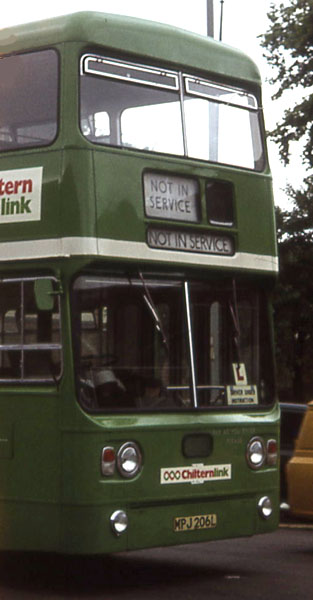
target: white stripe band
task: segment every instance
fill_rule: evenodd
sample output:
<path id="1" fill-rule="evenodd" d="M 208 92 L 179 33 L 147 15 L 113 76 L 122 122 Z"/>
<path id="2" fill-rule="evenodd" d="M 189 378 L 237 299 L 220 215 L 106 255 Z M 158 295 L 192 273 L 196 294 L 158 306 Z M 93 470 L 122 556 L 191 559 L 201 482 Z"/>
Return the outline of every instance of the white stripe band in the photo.
<path id="1" fill-rule="evenodd" d="M 33 259 L 69 257 L 74 256 L 96 256 L 108 258 L 114 258 L 143 260 L 167 263 L 175 263 L 185 265 L 239 268 L 270 272 L 278 272 L 278 258 L 274 256 L 248 253 L 237 253 L 233 256 L 228 256 L 188 252 L 184 252 L 149 248 L 145 243 L 102 238 L 84 237 L 68 237 L 64 238 L 57 238 L 25 241 L 5 242 L 0 243 L 0 261 L 11 261 Z"/>

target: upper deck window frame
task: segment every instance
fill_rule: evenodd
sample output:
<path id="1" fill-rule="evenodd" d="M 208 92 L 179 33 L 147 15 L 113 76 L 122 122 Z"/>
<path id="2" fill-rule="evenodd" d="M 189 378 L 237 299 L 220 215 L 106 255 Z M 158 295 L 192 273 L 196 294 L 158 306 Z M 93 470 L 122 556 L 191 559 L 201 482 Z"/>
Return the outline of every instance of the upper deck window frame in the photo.
<path id="1" fill-rule="evenodd" d="M 81 61 L 81 74 L 85 73 L 108 78 L 122 80 L 134 83 L 172 90 L 179 91 L 179 78 L 178 73 L 167 69 L 161 69 L 152 67 L 148 67 L 140 64 L 115 59 L 105 58 L 98 55 L 88 53 L 82 56 Z M 89 66 L 88 61 L 101 65 L 108 65 L 111 71 L 104 71 L 98 70 Z M 161 81 L 153 81 L 153 75 L 159 79 L 168 78 Z M 174 79 L 174 85 L 170 85 L 169 79 Z M 117 69 L 114 74 L 114 67 Z M 140 72 L 143 76 L 139 77 Z M 123 75 L 123 67 L 125 71 Z M 120 69 L 120 73 L 116 72 Z"/>
<path id="2" fill-rule="evenodd" d="M 220 82 L 220 77 L 215 82 L 201 75 L 150 66 L 85 51 L 80 60 L 81 91 L 80 102 L 80 126 L 82 135 L 97 145 L 101 145 L 187 158 L 193 160 L 245 169 L 255 172 L 262 172 L 266 165 L 266 155 L 264 129 L 260 116 L 262 108 L 258 100 L 258 94 L 253 93 L 247 82 L 247 87 Z M 119 86 L 118 103 L 112 105 L 114 120 L 112 132 L 109 125 L 110 105 L 95 111 L 94 117 L 86 117 L 87 81 L 84 77 L 106 79 L 111 82 L 108 93 L 98 96 L 109 98 L 105 102 L 112 102 L 113 94 L 113 86 Z M 123 84 L 137 86 L 138 98 L 141 85 L 145 90 L 141 104 L 135 105 L 133 96 L 128 107 L 121 102 Z M 190 109 L 187 118 L 186 110 L 192 106 L 193 117 L 201 118 L 196 102 L 203 103 L 199 108 L 206 119 L 199 131 L 199 142 L 195 144 L 195 127 L 190 126 Z M 214 123 L 219 108 L 224 111 L 223 116 L 223 133 L 219 133 L 219 124 Z M 159 94 L 173 94 L 171 101 L 156 95 L 153 103 L 153 90 L 159 88 Z M 96 126 L 96 121 L 91 120 L 91 129 L 86 124 L 89 118 L 94 119 L 99 115 L 102 119 L 102 130 Z M 229 139 L 232 143 L 228 142 L 229 127 L 224 124 L 228 122 L 238 123 Z M 150 130 L 149 123 L 161 123 L 163 127 L 153 134 Z M 144 135 L 137 135 L 137 139 L 133 139 L 135 122 L 138 122 L 137 132 L 143 131 Z M 93 104 L 97 102 L 96 85 L 94 80 L 92 85 L 93 93 Z M 238 153 L 238 129 L 243 150 Z M 168 128 L 164 130 L 164 114 L 169 121 Z M 171 104 L 173 109 L 177 93 L 175 114 L 170 112 Z M 164 83 L 157 80 L 153 81 L 154 77 L 158 79 L 169 78 Z M 210 125 L 205 111 L 210 110 Z M 151 114 L 154 104 L 157 111 L 156 115 Z M 181 136 L 182 141 L 174 145 L 172 140 L 179 140 Z M 162 109 L 168 105 L 166 116 Z M 194 105 L 190 104 L 186 101 L 194 99 Z M 168 141 L 164 144 L 164 131 Z M 178 118 L 180 122 L 180 131 L 178 132 Z M 152 94 L 148 99 L 149 88 Z M 208 109 L 203 105 L 207 101 Z"/>
<path id="3" fill-rule="evenodd" d="M 198 97 L 204 98 L 216 103 L 225 104 L 229 106 L 240 107 L 238 108 L 253 111 L 258 111 L 259 108 L 256 96 L 241 88 L 226 86 L 226 85 L 214 83 L 208 80 L 185 74 L 183 76 L 185 84 L 185 93 Z M 220 92 L 231 95 L 236 94 L 248 100 L 248 104 L 246 105 L 238 101 L 229 101 L 219 97 L 217 92 Z M 192 84 L 203 88 L 198 90 L 192 88 Z M 205 92 L 205 88 L 208 88 L 208 93 Z M 213 90 L 210 94 L 209 89 Z M 216 89 L 216 95 L 214 92 Z"/>

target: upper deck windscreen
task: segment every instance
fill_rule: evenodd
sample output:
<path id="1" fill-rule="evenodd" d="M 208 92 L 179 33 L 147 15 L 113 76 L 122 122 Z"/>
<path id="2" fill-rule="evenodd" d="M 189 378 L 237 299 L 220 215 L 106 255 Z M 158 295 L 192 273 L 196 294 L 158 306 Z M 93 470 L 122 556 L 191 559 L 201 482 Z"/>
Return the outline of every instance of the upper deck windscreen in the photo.
<path id="1" fill-rule="evenodd" d="M 0 88 L 0 151 L 4 151 L 27 147 L 43 146 L 52 143 L 56 136 L 57 130 L 58 96 L 58 60 L 57 53 L 53 50 L 45 50 L 29 53 L 12 55 L 1 58 L 0 63 L 0 80 L 2 84 Z"/>
<path id="2" fill-rule="evenodd" d="M 81 64 L 81 129 L 84 136 L 94 143 L 132 148 L 148 151 L 178 155 L 251 169 L 261 170 L 264 165 L 262 138 L 260 129 L 258 104 L 255 96 L 246 90 L 219 84 L 187 74 L 110 59 L 94 55 L 84 55 Z"/>

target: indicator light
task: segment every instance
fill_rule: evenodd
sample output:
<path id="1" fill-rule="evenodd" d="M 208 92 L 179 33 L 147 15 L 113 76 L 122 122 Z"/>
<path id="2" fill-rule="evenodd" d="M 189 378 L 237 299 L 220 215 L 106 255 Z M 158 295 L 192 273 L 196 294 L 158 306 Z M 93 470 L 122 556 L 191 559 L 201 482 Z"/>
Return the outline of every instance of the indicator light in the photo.
<path id="1" fill-rule="evenodd" d="M 277 441 L 274 439 L 270 439 L 267 443 L 267 465 L 271 466 L 275 466 L 277 464 L 278 454 Z"/>
<path id="2" fill-rule="evenodd" d="M 113 475 L 115 471 L 116 461 L 115 451 L 113 447 L 107 446 L 102 449 L 101 458 L 101 472 L 103 476 L 111 476 Z"/>

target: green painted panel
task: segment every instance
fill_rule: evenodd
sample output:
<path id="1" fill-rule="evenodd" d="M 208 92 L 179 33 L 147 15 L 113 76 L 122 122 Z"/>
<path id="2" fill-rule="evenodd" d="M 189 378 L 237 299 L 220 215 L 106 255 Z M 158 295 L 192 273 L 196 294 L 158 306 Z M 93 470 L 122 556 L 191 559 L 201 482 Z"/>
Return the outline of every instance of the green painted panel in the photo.
<path id="1" fill-rule="evenodd" d="M 39 47 L 53 45 L 66 41 L 81 41 L 88 45 L 92 44 L 105 46 L 110 49 L 115 49 L 136 55 L 157 58 L 174 63 L 207 71 L 231 77 L 235 75 L 237 79 L 246 79 L 255 84 L 260 82 L 260 75 L 254 62 L 240 51 L 206 37 L 195 34 L 169 26 L 127 17 L 93 12 L 82 12 L 6 29 L 1 31 L 0 44 L 1 52 L 8 53 L 26 48 Z"/>
<path id="2" fill-rule="evenodd" d="M 97 237 L 141 241 L 145 242 L 147 223 L 160 223 L 160 219 L 145 217 L 142 178 L 146 170 L 164 173 L 169 177 L 177 175 L 184 177 L 192 176 L 197 179 L 200 185 L 200 197 L 202 218 L 198 224 L 184 224 L 177 222 L 173 224 L 182 230 L 186 228 L 195 230 L 221 231 L 225 234 L 232 234 L 235 240 L 237 252 L 246 252 L 277 256 L 277 250 L 275 240 L 275 228 L 271 180 L 268 175 L 245 172 L 229 167 L 193 164 L 163 157 L 142 156 L 136 152 L 125 155 L 124 151 L 103 149 L 94 151 L 96 201 L 97 205 Z M 211 179 L 232 182 L 234 187 L 235 221 L 233 227 L 214 227 L 208 223 L 205 201 L 205 186 Z M 163 219 L 163 224 L 169 225 Z"/>
<path id="3" fill-rule="evenodd" d="M 162 546 L 211 541 L 219 539 L 253 535 L 255 533 L 264 533 L 273 531 L 278 526 L 279 504 L 274 502 L 275 512 L 273 518 L 266 521 L 258 515 L 257 506 L 260 494 L 249 493 L 237 499 L 215 498 L 193 502 L 162 503 L 158 506 L 139 504 L 136 507 L 129 505 L 125 497 L 124 503 L 114 504 L 104 507 L 72 507 L 66 506 L 62 507 L 61 528 L 61 551 L 66 553 L 97 554 Z M 174 522 L 180 517 L 200 516 L 210 514 L 216 515 L 216 524 L 215 528 L 181 531 L 174 531 Z M 118 537 L 113 533 L 110 524 L 110 516 L 117 509 L 122 509 L 126 511 L 128 518 L 128 528 L 126 532 Z M 266 492 L 274 499 L 275 491 L 268 487 Z"/>

